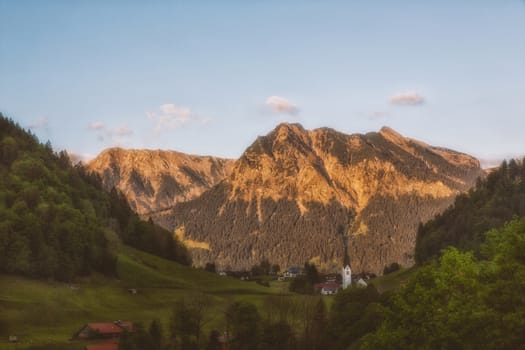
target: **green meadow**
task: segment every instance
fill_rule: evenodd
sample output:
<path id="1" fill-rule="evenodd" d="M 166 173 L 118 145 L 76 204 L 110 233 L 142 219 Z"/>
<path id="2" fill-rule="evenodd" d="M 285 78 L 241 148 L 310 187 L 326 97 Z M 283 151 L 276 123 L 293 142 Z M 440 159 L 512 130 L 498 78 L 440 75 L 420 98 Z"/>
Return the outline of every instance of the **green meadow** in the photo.
<path id="1" fill-rule="evenodd" d="M 118 320 L 129 320 L 146 324 L 158 317 L 167 329 L 173 305 L 177 300 L 198 293 L 205 293 L 214 301 L 208 313 L 210 320 L 206 327 L 210 329 L 221 327 L 225 307 L 233 301 L 242 300 L 248 301 L 261 308 L 268 296 L 296 297 L 287 292 L 287 282 L 273 282 L 268 288 L 249 281 L 242 281 L 182 265 L 128 247 L 123 245 L 118 260 L 118 278 L 112 279 L 96 275 L 80 280 L 73 284 L 33 280 L 14 276 L 0 275 L 0 349 L 82 349 L 86 343 L 70 340 L 71 336 L 88 322 L 102 322 Z M 15 344 L 8 344 L 8 335 L 15 335 L 19 337 L 19 342 Z M 131 288 L 136 288 L 139 294 L 133 295 L 127 291 Z"/>

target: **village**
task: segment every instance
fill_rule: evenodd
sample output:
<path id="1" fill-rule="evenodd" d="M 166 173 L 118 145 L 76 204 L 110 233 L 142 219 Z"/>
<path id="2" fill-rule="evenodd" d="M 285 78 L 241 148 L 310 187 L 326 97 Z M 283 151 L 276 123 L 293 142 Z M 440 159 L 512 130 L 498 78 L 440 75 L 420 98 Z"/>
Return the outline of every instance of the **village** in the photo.
<path id="1" fill-rule="evenodd" d="M 85 346 L 83 350 L 118 350 L 121 340 L 128 334 L 132 334 L 137 331 L 137 327 L 133 322 L 129 321 L 115 320 L 117 321 L 93 322 L 85 324 L 75 333 L 71 336 L 71 341 L 79 341 L 94 342 Z M 318 280 L 312 286 L 313 294 L 323 296 L 334 296 L 342 290 L 350 288 L 366 288 L 368 285 L 367 280 L 376 277 L 372 274 L 353 274 L 349 263 L 345 261 L 346 263 L 341 269 L 341 273 L 332 273 L 318 274 Z M 287 283 L 291 285 L 294 282 L 305 278 L 313 265 L 305 264 L 304 267 L 292 266 L 279 273 L 270 273 L 268 277 L 276 283 Z M 247 282 L 255 282 L 260 283 L 261 277 L 247 271 L 227 272 L 219 270 L 216 274 L 223 277 L 232 277 Z M 228 333 L 225 331 L 217 337 L 221 349 L 228 349 Z M 140 290 L 136 288 L 128 288 L 127 293 L 135 296 L 140 297 Z"/>

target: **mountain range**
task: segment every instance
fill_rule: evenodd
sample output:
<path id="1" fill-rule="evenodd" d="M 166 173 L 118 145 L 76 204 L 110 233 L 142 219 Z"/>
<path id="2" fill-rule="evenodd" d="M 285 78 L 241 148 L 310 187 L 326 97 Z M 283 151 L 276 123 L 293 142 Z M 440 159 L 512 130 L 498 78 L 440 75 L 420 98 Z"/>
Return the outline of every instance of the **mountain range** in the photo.
<path id="1" fill-rule="evenodd" d="M 442 212 L 453 203 L 458 194 L 468 190 L 483 173 L 478 160 L 466 154 L 430 145 L 405 137 L 385 126 L 378 132 L 348 135 L 329 128 L 307 130 L 298 124 L 282 123 L 265 136 L 259 136 L 236 161 L 207 157 L 189 156 L 177 152 L 111 149 L 103 152 L 87 166 L 100 174 L 107 189 L 118 187 L 136 210 L 171 231 L 191 249 L 194 264 L 201 265 L 214 261 L 220 268 L 245 269 L 266 259 L 283 267 L 301 265 L 307 261 L 315 262 L 322 270 L 331 271 L 339 269 L 345 253 L 349 254 L 353 271 L 381 274 L 384 267 L 394 262 L 407 266 L 414 264 L 414 250 L 418 226 Z"/>

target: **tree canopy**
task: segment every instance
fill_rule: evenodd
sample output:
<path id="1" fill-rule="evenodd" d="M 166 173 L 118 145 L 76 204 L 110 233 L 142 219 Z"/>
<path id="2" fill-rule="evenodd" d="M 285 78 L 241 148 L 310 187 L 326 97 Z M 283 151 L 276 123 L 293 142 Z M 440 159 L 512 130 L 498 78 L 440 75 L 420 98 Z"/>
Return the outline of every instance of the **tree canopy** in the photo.
<path id="1" fill-rule="evenodd" d="M 190 262 L 187 249 L 167 231 L 149 222 L 143 221 L 132 211 L 123 195 L 115 190 L 108 193 L 103 190 L 99 177 L 86 171 L 81 164 L 73 166 L 66 151 L 54 152 L 50 143 L 41 144 L 35 136 L 0 114 L 0 272 L 42 278 L 68 281 L 79 275 L 86 275 L 94 271 L 113 276 L 116 272 L 116 242 L 121 241 L 137 248 L 186 264 Z"/>
<path id="2" fill-rule="evenodd" d="M 525 161 L 510 160 L 509 162 L 504 161 L 499 168 L 490 173 L 485 179 L 480 179 L 472 190 L 457 197 L 453 206 L 437 217 L 420 227 L 416 244 L 416 262 L 421 263 L 440 256 L 441 250 L 449 246 L 454 246 L 463 251 L 471 250 L 478 254 L 486 231 L 500 227 L 506 222 L 516 217 L 525 216 Z"/>

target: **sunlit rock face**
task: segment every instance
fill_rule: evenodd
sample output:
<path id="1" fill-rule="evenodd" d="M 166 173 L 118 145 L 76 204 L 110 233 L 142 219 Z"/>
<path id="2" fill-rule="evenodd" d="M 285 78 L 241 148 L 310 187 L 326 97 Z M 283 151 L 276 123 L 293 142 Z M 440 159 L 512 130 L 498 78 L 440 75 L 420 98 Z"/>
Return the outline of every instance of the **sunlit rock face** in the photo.
<path id="1" fill-rule="evenodd" d="M 107 175 L 126 190 L 126 194 L 138 209 L 158 212 L 151 215 L 156 222 L 171 230 L 191 248 L 195 264 L 201 265 L 213 260 L 220 268 L 242 269 L 248 268 L 266 258 L 282 267 L 301 265 L 307 261 L 313 261 L 323 270 L 338 271 L 344 255 L 343 240 L 348 239 L 348 251 L 354 272 L 381 273 L 386 265 L 396 261 L 404 266 L 412 265 L 417 229 L 420 222 L 425 222 L 448 207 L 460 192 L 468 190 L 483 173 L 477 160 L 471 156 L 450 150 L 431 146 L 402 136 L 387 127 L 373 133 L 348 135 L 328 128 L 305 130 L 300 124 L 285 124 L 278 126 L 266 136 L 259 137 L 234 164 L 224 160 L 207 160 L 205 169 L 210 169 L 213 162 L 219 162 L 217 176 L 207 182 L 209 189 L 201 186 L 181 199 L 174 200 L 175 192 L 158 200 L 144 203 L 139 193 L 152 192 L 152 199 L 159 195 L 159 185 L 148 187 L 161 171 L 139 172 L 144 187 L 130 175 Z M 195 180 L 184 173 L 172 173 L 174 179 L 188 188 Z M 102 166 L 98 173 L 121 174 L 106 167 Z M 158 163 L 161 168 L 173 164 L 171 160 Z"/>
<path id="2" fill-rule="evenodd" d="M 212 157 L 196 156 L 173 151 L 147 150 L 127 150 L 119 148 L 111 148 L 104 151 L 88 164 L 88 169 L 101 175 L 105 189 L 110 190 L 114 187 L 123 192 L 131 207 L 138 213 L 145 216 L 153 212 L 171 207 L 178 203 L 196 198 L 219 182 L 230 173 L 233 165 L 233 160 Z"/>

